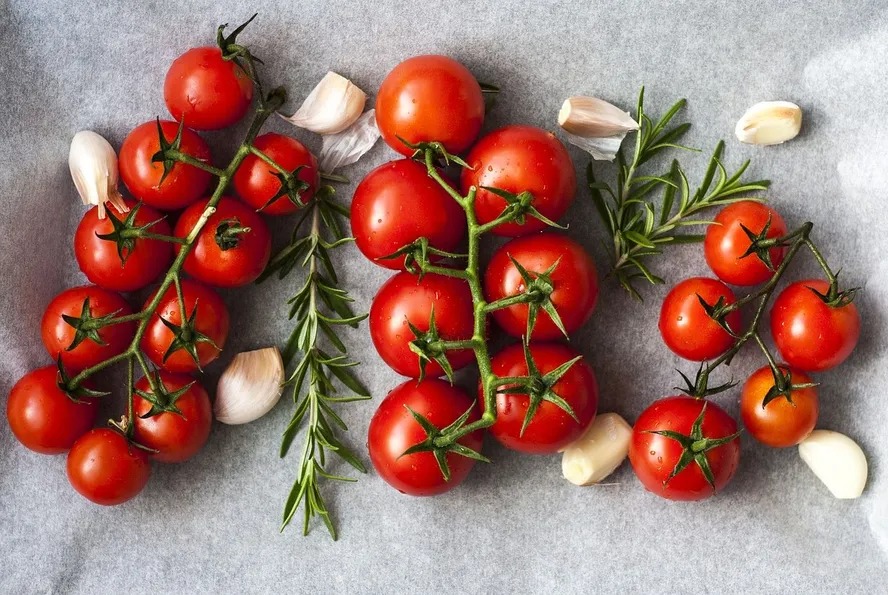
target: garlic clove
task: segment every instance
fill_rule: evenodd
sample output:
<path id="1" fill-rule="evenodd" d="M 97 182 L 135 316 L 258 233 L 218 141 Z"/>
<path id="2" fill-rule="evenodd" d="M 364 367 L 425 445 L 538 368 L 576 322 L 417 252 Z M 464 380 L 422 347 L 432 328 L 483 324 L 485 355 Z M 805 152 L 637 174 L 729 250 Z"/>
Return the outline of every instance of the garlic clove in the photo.
<path id="1" fill-rule="evenodd" d="M 347 129 L 339 133 L 324 136 L 319 159 L 319 168 L 325 172 L 332 172 L 338 168 L 358 161 L 366 152 L 370 150 L 380 137 L 380 133 L 375 119 L 375 110 L 371 109 L 362 115 Z"/>
<path id="2" fill-rule="evenodd" d="M 69 151 L 69 169 L 76 188 L 84 205 L 97 205 L 99 219 L 105 219 L 105 202 L 111 202 L 121 214 L 130 211 L 118 190 L 118 166 L 117 155 L 108 141 L 100 135 L 91 131 L 79 131 L 72 139 Z"/>
<path id="3" fill-rule="evenodd" d="M 808 437 L 799 444 L 799 455 L 836 498 L 843 499 L 857 499 L 862 493 L 867 480 L 868 468 L 866 457 L 859 445 L 849 437 L 834 431 L 817 429 L 813 431 Z"/>
<path id="4" fill-rule="evenodd" d="M 628 113 L 608 102 L 594 97 L 577 96 L 568 98 L 563 104 L 558 116 L 558 123 L 567 134 L 568 142 L 586 151 L 596 160 L 613 161 L 625 137 L 629 132 L 638 130 L 639 125 Z"/>
<path id="5" fill-rule="evenodd" d="M 628 454 L 633 428 L 619 415 L 615 413 L 599 414 L 584 434 L 564 449 L 562 459 L 562 471 L 565 478 L 572 483 L 579 486 L 585 486 L 600 482 L 618 468 Z"/>
<path id="6" fill-rule="evenodd" d="M 284 370 L 281 354 L 276 346 L 239 353 L 232 360 L 219 379 L 214 407 L 214 413 L 217 420 L 223 423 L 234 425 L 248 423 L 261 417 L 270 411 L 277 403 L 281 396 L 284 378 Z"/>
<path id="7" fill-rule="evenodd" d="M 351 126 L 360 117 L 366 102 L 366 94 L 349 80 L 335 72 L 328 72 L 310 93 L 301 106 L 293 115 L 283 118 L 298 127 L 323 135 L 339 133 Z"/>
<path id="8" fill-rule="evenodd" d="M 785 101 L 770 101 L 758 103 L 749 108 L 737 123 L 735 129 L 735 134 L 740 141 L 744 143 L 762 145 L 769 145 L 780 144 L 796 137 L 800 131 L 802 120 L 802 112 L 799 106 L 794 103 Z"/>

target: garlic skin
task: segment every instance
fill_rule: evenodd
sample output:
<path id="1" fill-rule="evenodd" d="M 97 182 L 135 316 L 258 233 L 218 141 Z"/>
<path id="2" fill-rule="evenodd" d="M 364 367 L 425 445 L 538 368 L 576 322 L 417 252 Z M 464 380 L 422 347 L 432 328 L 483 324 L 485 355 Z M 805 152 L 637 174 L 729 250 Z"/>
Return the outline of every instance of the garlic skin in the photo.
<path id="1" fill-rule="evenodd" d="M 324 136 L 319 159 L 319 166 L 321 171 L 332 172 L 338 168 L 354 163 L 360 159 L 365 153 L 371 149 L 380 137 L 380 133 L 375 119 L 375 109 L 371 109 L 359 117 L 351 127 L 339 133 Z"/>
<path id="2" fill-rule="evenodd" d="M 836 499 L 854 499 L 860 497 L 865 487 L 868 475 L 868 465 L 865 455 L 859 445 L 849 437 L 834 431 L 818 429 L 813 431 L 798 447 L 800 457 L 826 486 Z"/>
<path id="3" fill-rule="evenodd" d="M 596 160 L 613 161 L 625 137 L 629 132 L 638 130 L 639 125 L 628 113 L 608 102 L 597 98 L 584 96 L 575 96 L 567 99 L 563 104 L 558 115 L 558 123 L 567 134 L 568 142 L 586 151 Z"/>
<path id="4" fill-rule="evenodd" d="M 84 205 L 97 205 L 99 219 L 104 219 L 106 215 L 105 202 L 111 202 L 121 214 L 129 211 L 118 189 L 118 166 L 117 155 L 108 141 L 100 135 L 91 131 L 79 131 L 72 139 L 69 151 L 69 169 L 76 188 Z"/>
<path id="5" fill-rule="evenodd" d="M 737 123 L 735 129 L 735 135 L 742 143 L 761 145 L 771 145 L 780 144 L 796 137 L 799 133 L 802 122 L 802 112 L 799 106 L 794 103 L 785 101 L 770 101 L 758 103 L 749 108 Z"/>
<path id="6" fill-rule="evenodd" d="M 618 468 L 628 455 L 633 428 L 619 415 L 615 413 L 599 414 L 583 435 L 564 449 L 562 459 L 562 473 L 567 480 L 578 486 L 587 486 L 600 482 Z"/>
<path id="7" fill-rule="evenodd" d="M 260 418 L 271 410 L 277 403 L 281 396 L 284 378 L 284 370 L 281 354 L 276 346 L 256 350 L 238 353 L 232 360 L 219 379 L 214 407 L 214 415 L 218 421 L 231 425 L 245 424 Z"/>
<path id="8" fill-rule="evenodd" d="M 283 118 L 296 126 L 322 135 L 335 134 L 343 131 L 353 124 L 361 114 L 364 108 L 367 96 L 363 91 L 343 76 L 331 71 L 327 73 L 306 98 L 300 108 L 291 116 Z"/>

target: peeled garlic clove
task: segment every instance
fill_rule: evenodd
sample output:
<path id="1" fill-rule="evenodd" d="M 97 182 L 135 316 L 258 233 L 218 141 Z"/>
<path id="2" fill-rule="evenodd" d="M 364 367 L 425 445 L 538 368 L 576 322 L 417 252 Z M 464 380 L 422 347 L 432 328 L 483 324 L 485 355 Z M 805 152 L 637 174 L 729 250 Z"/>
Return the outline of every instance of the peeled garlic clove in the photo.
<path id="1" fill-rule="evenodd" d="M 632 431 L 631 426 L 617 413 L 605 413 L 597 416 L 584 435 L 564 449 L 562 459 L 562 471 L 565 478 L 572 483 L 579 486 L 587 486 L 601 481 L 619 467 L 628 454 Z"/>
<path id="2" fill-rule="evenodd" d="M 297 111 L 292 116 L 283 118 L 299 127 L 323 135 L 339 133 L 353 124 L 362 113 L 366 100 L 366 94 L 349 80 L 335 72 L 328 72 L 311 92 Z"/>
<path id="3" fill-rule="evenodd" d="M 369 151 L 380 137 L 380 133 L 376 123 L 375 110 L 371 109 L 359 117 L 352 126 L 345 130 L 336 134 L 327 135 L 323 137 L 322 148 L 319 159 L 319 168 L 325 172 L 332 172 L 338 168 L 355 162 L 368 151 Z"/>
<path id="4" fill-rule="evenodd" d="M 859 445 L 850 438 L 840 433 L 828 430 L 815 430 L 799 444 L 799 455 L 836 498 L 843 499 L 857 499 L 862 493 L 867 480 L 868 468 L 866 457 Z"/>
<path id="5" fill-rule="evenodd" d="M 223 423 L 234 425 L 248 423 L 261 417 L 271 410 L 280 399 L 284 378 L 284 370 L 281 354 L 276 346 L 239 353 L 232 360 L 219 379 L 214 407 L 214 413 L 217 420 Z"/>
<path id="6" fill-rule="evenodd" d="M 783 101 L 771 101 L 756 104 L 749 108 L 737 124 L 735 128 L 735 134 L 741 142 L 760 145 L 769 145 L 780 144 L 797 136 L 800 130 L 802 121 L 802 113 L 800 107 L 794 103 Z"/>
<path id="7" fill-rule="evenodd" d="M 80 131 L 73 136 L 69 152 L 69 169 L 76 188 L 84 205 L 97 205 L 99 219 L 105 218 L 105 202 L 111 202 L 122 214 L 129 210 L 118 190 L 118 166 L 117 155 L 108 141 L 97 133 L 90 131 Z"/>
<path id="8" fill-rule="evenodd" d="M 638 123 L 626 112 L 604 100 L 592 97 L 577 96 L 569 98 L 565 101 L 558 115 L 558 123 L 567 134 L 568 142 L 586 151 L 596 160 L 613 161 L 626 134 L 639 128 Z"/>

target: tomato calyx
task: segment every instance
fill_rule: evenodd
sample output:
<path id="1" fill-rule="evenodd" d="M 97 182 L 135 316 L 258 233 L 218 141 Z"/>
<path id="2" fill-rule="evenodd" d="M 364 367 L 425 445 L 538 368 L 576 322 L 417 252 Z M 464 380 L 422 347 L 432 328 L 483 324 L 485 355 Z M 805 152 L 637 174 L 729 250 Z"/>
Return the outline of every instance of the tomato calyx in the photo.
<path id="1" fill-rule="evenodd" d="M 162 163 L 163 167 L 163 172 L 157 186 L 162 185 L 164 181 L 180 159 L 181 151 L 180 151 L 184 129 L 184 119 L 179 124 L 176 135 L 172 141 L 168 141 L 162 129 L 160 117 L 156 119 L 158 135 L 159 149 L 151 158 L 151 163 Z"/>
<path id="2" fill-rule="evenodd" d="M 79 317 L 62 314 L 62 318 L 67 324 L 75 329 L 75 335 L 70 345 L 65 348 L 66 352 L 74 349 L 84 341 L 88 339 L 100 346 L 104 346 L 107 344 L 97 331 L 102 328 L 111 324 L 113 319 L 119 314 L 121 310 L 117 310 L 108 314 L 97 317 L 92 316 L 90 306 L 90 298 L 87 296 L 84 300 Z"/>
<path id="3" fill-rule="evenodd" d="M 686 387 L 674 387 L 674 389 L 694 398 L 700 399 L 720 393 L 730 389 L 738 385 L 738 382 L 731 380 L 722 384 L 710 387 L 708 383 L 708 374 L 704 373 L 705 369 L 705 362 L 701 362 L 694 381 L 692 382 L 689 377 L 680 370 L 676 369 L 676 371 L 681 377 L 685 383 Z"/>
<path id="4" fill-rule="evenodd" d="M 551 220 L 538 211 L 533 205 L 535 198 L 532 193 L 526 190 L 516 194 L 499 188 L 485 186 L 481 186 L 481 188 L 503 199 L 508 204 L 497 218 L 497 221 L 513 222 L 519 225 L 525 225 L 528 216 L 532 217 L 539 220 L 547 226 L 563 230 L 568 228 Z"/>
<path id="5" fill-rule="evenodd" d="M 176 241 L 175 239 L 150 233 L 149 229 L 164 219 L 164 216 L 141 226 L 135 225 L 136 216 L 143 204 L 139 201 L 122 220 L 115 215 L 112 210 L 108 210 L 106 214 L 113 227 L 113 231 L 105 234 L 96 233 L 96 237 L 108 241 L 115 242 L 121 264 L 125 264 L 129 256 L 135 248 L 136 239 L 148 237 L 165 241 Z"/>
<path id="6" fill-rule="evenodd" d="M 251 231 L 251 227 L 246 227 L 242 225 L 238 218 L 233 218 L 224 220 L 220 222 L 216 229 L 214 236 L 216 243 L 223 252 L 233 248 L 237 247 L 240 242 L 242 235 Z"/>
<path id="7" fill-rule="evenodd" d="M 561 256 L 548 268 L 542 272 L 530 272 L 509 253 L 509 258 L 523 280 L 525 288 L 524 295 L 528 304 L 527 337 L 530 337 L 535 326 L 540 308 L 549 316 L 551 320 L 564 336 L 568 338 L 568 334 L 558 313 L 552 301 L 551 296 L 555 289 L 552 274 L 561 261 Z"/>
<path id="8" fill-rule="evenodd" d="M 844 290 L 840 290 L 838 286 L 838 273 L 834 274 L 836 278 L 830 283 L 828 291 L 824 293 L 819 292 L 815 287 L 806 286 L 812 292 L 828 306 L 831 308 L 842 308 L 852 303 L 861 288 L 855 287 Z"/>
<path id="9" fill-rule="evenodd" d="M 740 223 L 741 230 L 747 235 L 751 243 L 748 249 L 738 258 L 742 259 L 754 255 L 772 272 L 776 270 L 769 251 L 774 247 L 787 245 L 783 239 L 779 238 L 768 238 L 768 234 L 770 230 L 772 222 L 772 218 L 770 214 L 760 233 L 753 232 L 744 224 Z"/>
<path id="10" fill-rule="evenodd" d="M 307 205 L 302 199 L 303 193 L 312 187 L 310 184 L 300 179 L 297 174 L 307 166 L 300 165 L 291 172 L 286 173 L 279 171 L 271 171 L 269 172 L 280 180 L 280 188 L 269 200 L 258 209 L 260 212 L 285 197 L 294 205 L 298 208 L 303 208 Z"/>
<path id="11" fill-rule="evenodd" d="M 432 304 L 429 320 L 429 331 L 421 331 L 407 319 L 407 325 L 416 338 L 409 343 L 409 350 L 418 356 L 420 372 L 419 379 L 420 383 L 425 377 L 426 368 L 429 362 L 433 361 L 439 364 L 449 381 L 453 385 L 453 368 L 447 357 L 447 351 L 444 345 L 444 341 L 439 332 L 435 320 L 435 308 Z"/>
<path id="12" fill-rule="evenodd" d="M 250 71 L 241 64 L 241 59 L 245 59 L 263 64 L 262 60 L 252 55 L 246 47 L 241 45 L 236 42 L 238 35 L 259 15 L 255 12 L 247 21 L 237 27 L 226 37 L 223 31 L 228 27 L 228 23 L 222 24 L 217 28 L 216 37 L 216 42 L 222 53 L 223 59 L 232 61 L 244 70 L 252 80 L 255 80 Z"/>
<path id="13" fill-rule="evenodd" d="M 175 414 L 184 417 L 183 413 L 176 405 L 176 401 L 183 395 L 189 391 L 196 381 L 193 381 L 178 389 L 171 392 L 166 388 L 159 372 L 155 370 L 148 378 L 150 389 L 149 391 L 144 391 L 135 387 L 134 392 L 151 405 L 150 411 L 138 417 L 143 419 L 147 419 L 156 415 L 167 412 Z"/>
<path id="14" fill-rule="evenodd" d="M 426 439 L 412 446 L 402 453 L 400 457 L 422 452 L 432 452 L 445 481 L 450 481 L 451 474 L 446 455 L 451 452 L 464 457 L 478 461 L 490 463 L 489 459 L 480 453 L 455 441 L 450 441 L 447 437 L 464 427 L 474 408 L 474 403 L 458 418 L 444 429 L 439 429 L 425 417 L 406 405 L 405 407 L 414 419 L 422 428 L 426 435 Z"/>
<path id="15" fill-rule="evenodd" d="M 792 380 L 792 373 L 788 368 L 771 366 L 771 369 L 774 380 L 774 384 L 768 391 L 763 398 L 761 406 L 763 410 L 770 402 L 778 398 L 783 397 L 794 407 L 796 406 L 792 398 L 792 392 L 798 390 L 817 387 L 818 383 L 811 382 L 799 384 L 794 384 Z"/>
<path id="16" fill-rule="evenodd" d="M 464 254 L 453 253 L 438 249 L 430 245 L 427 237 L 420 237 L 410 243 L 403 246 L 391 254 L 379 257 L 375 260 L 389 260 L 404 256 L 404 269 L 413 274 L 418 275 L 420 280 L 424 275 L 427 268 L 432 264 L 430 255 L 439 257 L 443 259 L 463 259 L 468 256 Z"/>
<path id="17" fill-rule="evenodd" d="M 83 403 L 85 398 L 100 398 L 111 394 L 110 391 L 100 391 L 94 390 L 82 385 L 74 385 L 70 376 L 65 369 L 60 354 L 56 362 L 58 371 L 57 374 L 57 387 L 61 390 L 75 403 Z"/>
<path id="18" fill-rule="evenodd" d="M 196 325 L 196 320 L 198 309 L 198 304 L 196 301 L 191 313 L 180 326 L 159 315 L 157 316 L 163 324 L 173 333 L 174 337 L 164 355 L 161 362 L 166 362 L 169 357 L 179 350 L 185 350 L 192 358 L 200 371 L 201 369 L 199 357 L 197 350 L 197 343 L 208 343 L 218 350 L 222 351 L 211 338 L 205 334 L 197 330 Z"/>
<path id="19" fill-rule="evenodd" d="M 445 166 L 449 166 L 451 162 L 467 169 L 473 169 L 469 164 L 460 157 L 447 151 L 443 144 L 437 141 L 427 142 L 412 143 L 397 135 L 398 140 L 409 148 L 413 150 L 412 159 L 422 162 L 432 161 L 436 159 L 442 160 Z"/>
<path id="20" fill-rule="evenodd" d="M 724 296 L 719 296 L 717 300 L 714 304 L 709 304 L 700 294 L 696 294 L 700 304 L 708 316 L 734 339 L 738 339 L 739 335 L 732 329 L 727 321 L 728 315 L 735 311 L 734 305 L 727 302 Z"/>

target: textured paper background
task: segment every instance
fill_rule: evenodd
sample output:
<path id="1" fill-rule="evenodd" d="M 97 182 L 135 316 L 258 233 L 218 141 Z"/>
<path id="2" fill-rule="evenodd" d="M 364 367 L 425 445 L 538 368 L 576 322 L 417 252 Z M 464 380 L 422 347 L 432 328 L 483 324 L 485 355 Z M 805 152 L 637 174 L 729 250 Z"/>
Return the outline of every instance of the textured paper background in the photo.
<path id="1" fill-rule="evenodd" d="M 888 304 L 884 205 L 888 191 L 888 103 L 888 6 L 883 2 L 648 2 L 507 3 L 255 2 L 36 2 L 0 0 L 0 198 L 3 215 L 0 237 L 0 395 L 27 370 L 48 363 L 37 330 L 43 307 L 63 287 L 84 281 L 72 262 L 71 237 L 82 210 L 67 172 L 68 139 L 81 128 L 98 130 L 118 145 L 132 126 L 165 113 L 160 87 L 170 60 L 189 47 L 210 42 L 218 22 L 238 23 L 257 10 L 262 14 L 242 38 L 266 61 L 265 79 L 288 87 L 292 109 L 329 68 L 343 73 L 371 92 L 398 60 L 423 52 L 449 53 L 466 63 L 480 79 L 500 84 L 504 90 L 486 126 L 523 121 L 550 128 L 563 97 L 587 92 L 631 108 L 640 84 L 647 85 L 650 112 L 659 113 L 677 97 L 689 98 L 690 144 L 710 149 L 720 137 L 728 139 L 727 162 L 754 158 L 751 174 L 773 178 L 772 202 L 792 225 L 813 219 L 817 239 L 848 282 L 866 286 L 858 304 L 866 325 L 857 352 L 841 370 L 821 375 L 821 425 L 856 437 L 870 457 L 871 483 L 860 501 L 835 501 L 792 450 L 769 450 L 744 437 L 741 469 L 723 495 L 699 504 L 670 503 L 646 494 L 626 466 L 613 475 L 614 485 L 578 489 L 561 479 L 559 457 L 524 457 L 487 443 L 494 465 L 477 469 L 462 488 L 436 499 L 414 499 L 396 494 L 374 474 L 327 492 L 342 538 L 334 544 L 319 525 L 304 539 L 295 527 L 278 535 L 280 513 L 297 461 L 277 459 L 278 440 L 291 409 L 286 399 L 264 419 L 244 427 L 216 426 L 206 450 L 186 465 L 157 467 L 146 491 L 131 503 L 111 510 L 92 506 L 68 487 L 62 457 L 41 457 L 20 447 L 0 423 L 0 592 L 482 592 L 884 592 L 888 583 L 888 512 L 884 321 Z M 656 313 L 666 287 L 646 289 L 647 302 L 638 305 L 608 282 L 593 320 L 574 340 L 599 372 L 603 411 L 616 410 L 631 419 L 677 383 L 673 367 L 693 368 L 669 354 L 656 335 Z M 302 280 L 297 275 L 289 281 L 227 293 L 236 327 L 225 354 L 284 340 L 288 330 L 284 301 Z M 733 125 L 748 105 L 764 99 L 793 99 L 806 109 L 803 135 L 786 146 L 765 149 L 741 146 L 732 139 Z M 369 265 L 351 248 L 339 253 L 343 280 L 364 310 L 388 273 Z M 363 328 L 348 339 L 365 364 L 359 371 L 378 400 L 400 380 L 380 363 Z M 571 232 L 603 262 L 598 221 L 583 191 L 570 213 Z M 699 249 L 679 248 L 658 268 L 669 280 L 707 272 Z M 362 451 L 374 402 L 344 408 L 351 444 Z M 344 171 L 354 180 L 394 154 L 381 144 L 363 162 Z M 208 135 L 217 157 L 225 157 L 241 130 Z M 738 379 L 759 365 L 757 355 L 747 351 L 734 366 Z M 705 156 L 683 158 L 697 181 Z M 736 392 L 718 398 L 736 413 Z M 579 172 L 586 158 L 572 149 Z M 815 270 L 807 260 L 798 274 Z"/>

